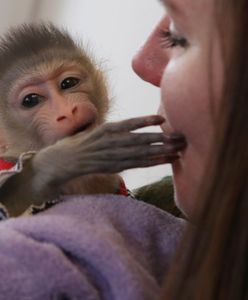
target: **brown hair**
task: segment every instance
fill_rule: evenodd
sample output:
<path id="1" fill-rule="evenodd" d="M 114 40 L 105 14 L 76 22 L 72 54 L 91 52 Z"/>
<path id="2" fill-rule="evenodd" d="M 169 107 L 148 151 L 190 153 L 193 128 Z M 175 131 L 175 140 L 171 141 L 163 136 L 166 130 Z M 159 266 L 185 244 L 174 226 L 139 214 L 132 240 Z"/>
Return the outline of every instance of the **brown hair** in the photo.
<path id="1" fill-rule="evenodd" d="M 221 35 L 225 28 L 225 35 L 228 27 L 230 38 L 227 44 L 223 41 L 223 51 L 225 63 L 225 81 L 221 114 L 216 132 L 215 144 L 210 167 L 203 181 L 200 195 L 202 204 L 196 226 L 189 225 L 169 274 L 166 280 L 162 299 L 179 300 L 226 300 L 230 299 L 235 300 L 248 299 L 248 20 L 247 16 L 248 6 L 248 0 L 231 0 L 227 1 L 221 0 L 216 0 L 218 20 L 223 20 L 219 27 Z M 233 18 L 226 18 L 229 10 Z M 228 44 L 229 48 L 225 49 Z"/>

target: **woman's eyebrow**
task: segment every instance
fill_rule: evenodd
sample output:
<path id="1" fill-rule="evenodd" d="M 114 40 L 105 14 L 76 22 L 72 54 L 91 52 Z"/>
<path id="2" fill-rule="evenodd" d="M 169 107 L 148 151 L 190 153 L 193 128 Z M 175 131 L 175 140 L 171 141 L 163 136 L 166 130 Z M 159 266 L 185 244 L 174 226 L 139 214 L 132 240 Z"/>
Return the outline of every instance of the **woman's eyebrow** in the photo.
<path id="1" fill-rule="evenodd" d="M 177 15 L 179 14 L 183 14 L 183 10 L 181 6 L 182 5 L 178 5 L 180 4 L 176 2 L 178 1 L 172 0 L 158 0 L 159 2 L 173 13 Z"/>

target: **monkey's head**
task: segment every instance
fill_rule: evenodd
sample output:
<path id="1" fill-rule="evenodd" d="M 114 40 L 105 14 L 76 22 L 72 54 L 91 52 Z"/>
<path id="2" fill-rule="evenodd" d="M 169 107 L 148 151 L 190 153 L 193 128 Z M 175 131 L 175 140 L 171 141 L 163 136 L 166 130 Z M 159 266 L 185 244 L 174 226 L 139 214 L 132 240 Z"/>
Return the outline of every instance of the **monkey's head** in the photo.
<path id="1" fill-rule="evenodd" d="M 8 150 L 0 152 L 0 154 L 15 156 L 26 150 L 38 150 L 43 147 L 54 143 L 60 139 L 82 131 L 87 132 L 104 121 L 109 102 L 105 83 L 102 73 L 96 65 L 93 59 L 88 55 L 84 49 L 74 42 L 67 32 L 58 29 L 50 24 L 23 25 L 10 30 L 0 41 L 0 137 L 0 147 Z"/>

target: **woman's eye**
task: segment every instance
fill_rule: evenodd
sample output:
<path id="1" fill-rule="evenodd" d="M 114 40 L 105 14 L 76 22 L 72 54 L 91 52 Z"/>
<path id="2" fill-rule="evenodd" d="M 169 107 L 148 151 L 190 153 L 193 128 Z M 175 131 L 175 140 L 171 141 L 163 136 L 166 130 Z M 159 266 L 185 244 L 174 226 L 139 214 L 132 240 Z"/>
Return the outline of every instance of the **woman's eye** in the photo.
<path id="1" fill-rule="evenodd" d="M 73 77 L 67 77 L 69 78 L 65 78 L 61 83 L 61 89 L 63 90 L 71 88 L 77 85 L 80 81 L 80 79 Z"/>
<path id="2" fill-rule="evenodd" d="M 188 42 L 184 37 L 178 36 L 174 34 L 168 30 L 164 31 L 163 30 L 160 32 L 161 38 L 161 43 L 163 47 L 168 48 L 178 47 L 177 46 L 184 48 L 187 47 L 188 43 Z"/>
<path id="3" fill-rule="evenodd" d="M 36 94 L 29 94 L 24 97 L 22 102 L 22 106 L 26 108 L 31 108 L 37 105 L 41 102 L 42 98 L 40 95 Z"/>

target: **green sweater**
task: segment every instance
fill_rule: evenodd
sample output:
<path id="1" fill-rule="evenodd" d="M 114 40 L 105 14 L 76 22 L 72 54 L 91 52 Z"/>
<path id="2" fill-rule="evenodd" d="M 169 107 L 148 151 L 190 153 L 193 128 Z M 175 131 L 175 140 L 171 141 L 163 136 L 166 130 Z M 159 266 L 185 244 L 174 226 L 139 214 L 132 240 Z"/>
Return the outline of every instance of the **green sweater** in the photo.
<path id="1" fill-rule="evenodd" d="M 180 210 L 176 207 L 174 200 L 174 189 L 171 175 L 166 177 L 164 177 L 160 180 L 150 184 L 141 187 L 132 191 L 136 199 L 141 200 L 147 203 L 149 203 L 159 208 L 168 212 L 177 217 L 184 217 Z"/>

